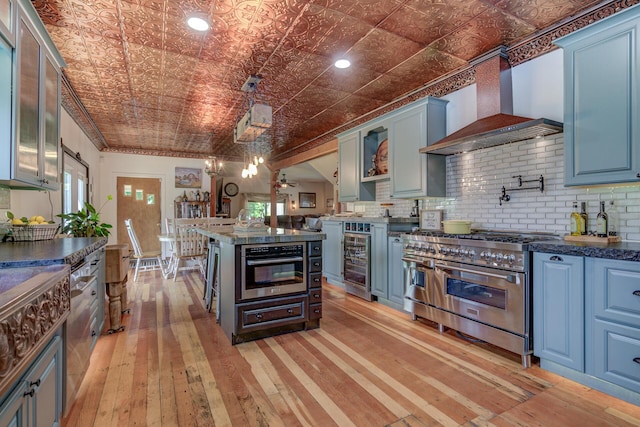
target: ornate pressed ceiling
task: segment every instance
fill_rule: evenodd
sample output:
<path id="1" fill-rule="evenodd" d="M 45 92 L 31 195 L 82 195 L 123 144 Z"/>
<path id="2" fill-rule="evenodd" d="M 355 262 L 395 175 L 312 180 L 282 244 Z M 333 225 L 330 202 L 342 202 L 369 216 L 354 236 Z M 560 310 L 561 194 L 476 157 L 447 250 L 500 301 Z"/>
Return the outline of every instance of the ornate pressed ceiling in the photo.
<path id="1" fill-rule="evenodd" d="M 553 39 L 639 2 L 640 0 L 613 1 L 575 0 L 98 0 L 36 0 L 32 1 L 68 65 L 64 71 L 63 104 L 100 150 L 142 154 L 206 158 L 213 155 L 226 160 L 242 160 L 243 148 L 233 142 L 233 130 L 241 111 L 245 94 L 240 90 L 249 75 L 261 75 L 261 96 L 273 109 L 273 126 L 268 132 L 275 158 L 284 158 L 317 147 L 351 126 L 426 95 L 441 96 L 475 81 L 468 61 L 501 45 L 506 45 L 512 66 L 554 49 Z M 194 12 L 208 17 L 212 28 L 203 34 L 187 28 L 185 19 Z M 352 67 L 338 70 L 332 63 L 341 56 L 351 59 Z"/>

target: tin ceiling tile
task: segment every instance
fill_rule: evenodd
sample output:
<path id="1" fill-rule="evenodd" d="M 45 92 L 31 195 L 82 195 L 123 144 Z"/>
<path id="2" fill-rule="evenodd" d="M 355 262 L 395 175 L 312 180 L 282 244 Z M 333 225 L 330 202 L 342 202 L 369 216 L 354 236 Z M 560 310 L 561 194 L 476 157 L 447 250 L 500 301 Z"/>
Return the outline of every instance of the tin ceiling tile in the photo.
<path id="1" fill-rule="evenodd" d="M 275 124 L 264 136 L 272 141 L 275 153 L 296 152 L 301 145 L 312 147 L 321 139 L 366 113 L 467 66 L 469 60 L 497 46 L 514 44 L 551 26 L 600 3 L 593 0 L 372 0 L 263 0 L 259 2 L 236 0 L 174 0 L 36 0 L 32 1 L 68 65 L 63 73 L 106 141 L 107 147 L 183 155 L 216 154 L 242 158 L 243 145 L 233 143 L 233 128 L 248 106 L 248 96 L 240 89 L 251 73 L 263 76 L 256 96 L 273 107 Z M 184 21 L 194 13 L 209 18 L 211 30 L 201 33 L 189 29 Z M 332 63 L 342 55 L 351 58 L 353 66 L 345 71 L 334 68 Z M 621 8 L 637 2 L 633 0 L 624 4 L 616 3 Z"/>

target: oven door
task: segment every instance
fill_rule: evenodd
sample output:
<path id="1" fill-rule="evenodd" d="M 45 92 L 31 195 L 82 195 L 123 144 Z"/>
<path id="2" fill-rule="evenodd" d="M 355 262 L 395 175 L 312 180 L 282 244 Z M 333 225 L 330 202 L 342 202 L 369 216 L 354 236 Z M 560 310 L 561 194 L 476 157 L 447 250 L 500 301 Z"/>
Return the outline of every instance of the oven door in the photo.
<path id="1" fill-rule="evenodd" d="M 525 322 L 525 312 L 528 300 L 527 293 L 528 286 L 526 274 L 451 262 L 439 261 L 435 263 L 435 294 L 436 304 L 442 308 L 459 315 L 521 335 L 528 333 L 528 328 Z"/>
<path id="2" fill-rule="evenodd" d="M 306 269 L 306 261 L 304 256 L 289 256 L 285 257 L 263 258 L 253 259 L 243 257 L 242 272 L 241 299 L 244 300 L 303 292 L 307 292 Z"/>
<path id="3" fill-rule="evenodd" d="M 402 259 L 404 272 L 405 301 L 417 302 L 430 305 L 433 303 L 433 268 L 434 262 L 430 259 L 421 259 L 405 255 Z M 411 304 L 405 304 L 405 310 L 410 311 Z"/>

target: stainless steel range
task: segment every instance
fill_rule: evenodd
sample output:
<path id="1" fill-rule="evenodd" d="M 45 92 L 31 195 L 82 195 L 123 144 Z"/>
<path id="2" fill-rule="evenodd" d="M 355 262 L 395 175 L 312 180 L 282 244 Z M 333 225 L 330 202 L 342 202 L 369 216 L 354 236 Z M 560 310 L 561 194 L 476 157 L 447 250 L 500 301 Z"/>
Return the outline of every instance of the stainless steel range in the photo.
<path id="1" fill-rule="evenodd" d="M 521 355 L 523 365 L 528 368 L 533 348 L 532 333 L 532 298 L 530 280 L 531 253 L 526 249 L 529 242 L 558 238 L 550 234 L 518 234 L 511 232 L 497 232 L 477 231 L 467 235 L 452 235 L 439 232 L 420 231 L 403 236 L 403 263 L 405 274 L 406 303 L 405 308 L 412 313 L 412 318 L 422 317 L 437 322 L 441 333 L 448 327 Z"/>

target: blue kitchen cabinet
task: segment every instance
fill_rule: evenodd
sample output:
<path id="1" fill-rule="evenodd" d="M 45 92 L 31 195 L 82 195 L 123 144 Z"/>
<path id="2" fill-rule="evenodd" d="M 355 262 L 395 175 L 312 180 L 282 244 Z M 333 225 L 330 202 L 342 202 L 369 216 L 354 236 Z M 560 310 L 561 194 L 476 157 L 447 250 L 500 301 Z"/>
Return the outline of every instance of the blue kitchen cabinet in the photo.
<path id="1" fill-rule="evenodd" d="M 60 425 L 62 411 L 62 394 L 63 375 L 62 360 L 63 356 L 61 335 L 55 335 L 24 375 L 16 384 L 0 404 L 0 426 L 49 427 Z"/>
<path id="2" fill-rule="evenodd" d="M 342 237 L 343 233 L 342 228 L 343 224 L 342 221 L 322 220 L 322 231 L 326 234 L 326 238 L 322 246 L 323 266 L 322 274 L 326 277 L 328 282 L 337 285 L 343 286 L 342 279 L 342 266 L 343 258 Z"/>
<path id="3" fill-rule="evenodd" d="M 357 130 L 338 135 L 338 151 L 339 165 L 338 182 L 339 202 L 371 201 L 375 200 L 375 182 L 361 182 L 362 172 L 360 130 Z"/>
<path id="4" fill-rule="evenodd" d="M 640 394 L 640 262 L 587 258 L 586 263 L 586 340 L 585 344 L 586 362 L 586 372 L 592 376 Z"/>
<path id="5" fill-rule="evenodd" d="M 404 305 L 404 296 L 405 292 L 404 283 L 404 273 L 402 259 L 403 244 L 401 236 L 389 236 L 388 241 L 388 299 L 392 302 L 398 305 L 398 309 L 402 309 Z"/>
<path id="6" fill-rule="evenodd" d="M 371 251 L 370 268 L 371 276 L 370 280 L 371 286 L 371 293 L 378 297 L 387 298 L 387 264 L 388 260 L 387 253 L 387 239 L 388 225 L 385 223 L 373 223 L 371 226 Z"/>
<path id="7" fill-rule="evenodd" d="M 541 358 L 541 367 L 546 368 L 547 362 L 554 362 L 563 366 L 582 372 L 584 371 L 584 258 L 576 256 L 562 255 L 543 253 L 534 253 L 533 284 L 534 354 Z"/>
<path id="8" fill-rule="evenodd" d="M 640 6 L 634 6 L 554 41 L 564 49 L 564 134 L 565 186 L 636 182 L 640 181 L 640 83 Z"/>
<path id="9" fill-rule="evenodd" d="M 446 192 L 445 170 L 446 166 L 446 156 L 419 153 L 419 149 L 430 145 L 446 136 L 446 106 L 447 102 L 436 98 L 427 97 L 394 112 L 389 118 L 390 125 L 389 132 L 389 150 L 390 196 L 396 198 L 444 197 Z"/>
<path id="10" fill-rule="evenodd" d="M 16 4 L 16 0 L 3 0 L 0 4 L 0 36 L 4 37 L 6 41 L 8 41 L 11 46 L 15 45 L 15 27 L 17 8 Z"/>
<path id="11" fill-rule="evenodd" d="M 30 1 L 22 0 L 16 3 L 11 3 L 12 8 L 17 6 L 15 28 L 15 45 L 12 56 L 12 74 L 6 71 L 5 58 L 0 59 L 0 76 L 12 83 L 11 99 L 0 108 L 0 122 L 5 125 L 0 132 L 0 150 L 7 154 L 0 159 L 0 183 L 18 188 L 31 188 L 55 190 L 59 189 L 61 175 L 60 170 L 61 147 L 60 140 L 60 74 L 65 62 L 54 44 Z M 7 101 L 6 89 L 0 89 L 0 101 Z M 0 55 L 4 57 L 6 45 L 0 47 Z M 10 122 L 6 124 L 8 110 Z M 7 129 L 11 130 L 7 139 Z"/>

